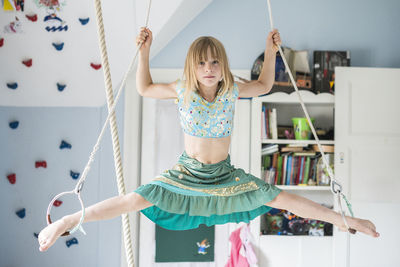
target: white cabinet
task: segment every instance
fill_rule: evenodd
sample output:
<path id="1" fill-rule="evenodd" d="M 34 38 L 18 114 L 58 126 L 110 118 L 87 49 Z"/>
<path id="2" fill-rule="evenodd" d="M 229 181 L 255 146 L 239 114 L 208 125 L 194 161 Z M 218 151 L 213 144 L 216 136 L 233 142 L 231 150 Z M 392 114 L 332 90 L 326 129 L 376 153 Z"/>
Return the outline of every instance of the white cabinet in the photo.
<path id="1" fill-rule="evenodd" d="M 399 108 L 400 92 L 400 69 L 368 68 L 352 68 L 336 68 L 336 77 L 335 144 L 336 152 L 335 165 L 336 177 L 342 181 L 346 193 L 352 203 L 355 216 L 370 220 L 374 222 L 381 237 L 376 239 L 362 234 L 350 235 L 341 232 L 335 233 L 334 240 L 335 267 L 371 267 L 380 266 L 391 267 L 400 266 L 400 247 L 399 243 L 400 231 L 398 224 L 400 217 L 400 196 L 399 192 L 400 184 L 399 159 L 400 143 L 400 112 Z"/>

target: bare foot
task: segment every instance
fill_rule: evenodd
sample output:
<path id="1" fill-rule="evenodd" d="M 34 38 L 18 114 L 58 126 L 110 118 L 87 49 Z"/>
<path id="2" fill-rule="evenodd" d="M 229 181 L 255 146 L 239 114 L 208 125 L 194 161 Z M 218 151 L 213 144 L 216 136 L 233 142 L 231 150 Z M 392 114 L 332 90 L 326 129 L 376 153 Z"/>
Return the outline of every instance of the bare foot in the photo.
<path id="1" fill-rule="evenodd" d="M 347 220 L 349 224 L 349 227 L 357 231 L 371 236 L 376 238 L 377 237 L 381 236 L 380 235 L 377 231 L 376 233 L 376 228 L 374 224 L 371 221 L 357 218 L 346 217 Z M 343 225 L 338 228 L 342 231 L 347 231 L 348 229 Z"/>
<path id="2" fill-rule="evenodd" d="M 57 221 L 49 225 L 40 232 L 38 238 L 39 246 L 40 244 L 39 250 L 42 252 L 46 251 L 47 249 L 51 247 L 60 236 L 67 230 L 67 226 L 63 220 L 57 220 Z"/>

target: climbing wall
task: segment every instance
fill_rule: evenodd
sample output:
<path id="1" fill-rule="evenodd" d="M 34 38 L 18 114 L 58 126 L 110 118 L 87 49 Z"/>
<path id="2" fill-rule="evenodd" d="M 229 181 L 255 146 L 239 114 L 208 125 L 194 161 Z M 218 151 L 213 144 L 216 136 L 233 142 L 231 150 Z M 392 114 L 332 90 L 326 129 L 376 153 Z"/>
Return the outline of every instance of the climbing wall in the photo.
<path id="1" fill-rule="evenodd" d="M 53 5 L 48 1 L 33 0 L 25 2 L 24 6 L 17 11 L 11 6 L 3 5 L 0 18 L 0 59 L 8 64 L 0 73 L 0 105 L 11 106 L 100 106 L 104 104 L 105 98 L 101 61 L 98 47 L 94 11 L 91 5 L 91 1 L 83 1 L 79 3 L 65 0 L 55 1 L 58 5 Z M 10 3 L 11 0 L 5 0 L 4 3 Z"/>
<path id="2" fill-rule="evenodd" d="M 84 167 L 107 114 L 107 110 L 104 106 L 105 98 L 103 76 L 98 45 L 93 5 L 91 1 L 54 1 L 58 6 L 49 6 L 46 1 L 31 0 L 17 7 L 14 2 L 4 1 L 0 11 L 0 194 L 1 209 L 0 224 L 4 230 L 0 231 L 0 266 L 54 266 L 57 262 L 62 266 L 114 266 L 120 263 L 120 218 L 100 224 L 85 224 L 86 236 L 79 232 L 67 237 L 61 237 L 47 253 L 41 253 L 38 249 L 37 236 L 41 229 L 46 226 L 46 209 L 51 199 L 58 193 L 73 189 Z M 110 136 L 107 131 L 82 193 L 82 197 L 86 206 L 117 194 Z M 79 202 L 75 196 L 66 196 L 57 200 L 52 209 L 52 217 L 53 221 L 67 214 L 80 210 Z M 122 101 L 117 108 L 118 121 L 123 122 Z M 117 80 L 124 72 L 117 67 L 113 70 L 122 74 L 112 77 Z M 116 59 L 111 48 L 111 66 Z M 125 60 L 120 64 L 125 67 Z"/>

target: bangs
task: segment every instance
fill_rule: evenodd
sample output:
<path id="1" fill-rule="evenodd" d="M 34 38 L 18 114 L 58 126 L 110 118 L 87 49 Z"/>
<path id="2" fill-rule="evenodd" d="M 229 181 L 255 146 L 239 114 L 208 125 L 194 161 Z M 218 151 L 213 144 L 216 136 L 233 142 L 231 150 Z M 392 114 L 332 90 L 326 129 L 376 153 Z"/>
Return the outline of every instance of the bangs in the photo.
<path id="1" fill-rule="evenodd" d="M 194 56 L 194 64 L 198 64 L 202 61 L 209 61 L 207 53 L 209 48 L 211 53 L 212 58 L 221 62 L 222 58 L 221 52 L 218 46 L 211 38 L 207 37 L 199 41 L 195 46 L 193 51 L 195 51 Z"/>

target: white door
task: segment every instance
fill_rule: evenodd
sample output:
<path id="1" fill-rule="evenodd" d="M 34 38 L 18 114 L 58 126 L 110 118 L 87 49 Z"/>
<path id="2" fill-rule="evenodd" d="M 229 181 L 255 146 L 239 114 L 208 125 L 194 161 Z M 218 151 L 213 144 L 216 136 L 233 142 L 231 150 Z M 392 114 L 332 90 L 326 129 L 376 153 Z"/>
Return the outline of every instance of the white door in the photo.
<path id="1" fill-rule="evenodd" d="M 400 174 L 399 170 L 400 160 L 400 69 L 357 68 L 349 67 L 340 67 L 335 70 L 336 75 L 335 94 L 335 170 L 337 179 L 342 181 L 345 191 L 350 199 L 356 217 L 366 218 L 374 222 L 381 237 L 376 239 L 362 234 L 352 235 L 344 233 L 335 233 L 334 251 L 335 267 L 373 267 L 382 266 L 389 267 L 400 266 Z"/>

